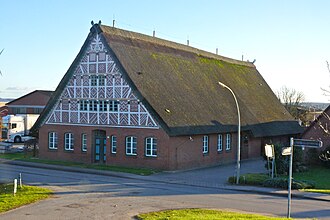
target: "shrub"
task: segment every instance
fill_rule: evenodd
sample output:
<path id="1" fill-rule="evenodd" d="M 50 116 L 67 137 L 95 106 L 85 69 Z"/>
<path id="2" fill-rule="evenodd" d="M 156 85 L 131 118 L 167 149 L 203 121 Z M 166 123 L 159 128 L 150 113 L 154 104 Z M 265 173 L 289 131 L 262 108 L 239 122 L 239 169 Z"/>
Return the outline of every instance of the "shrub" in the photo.
<path id="1" fill-rule="evenodd" d="M 326 167 L 329 168 L 330 168 L 330 146 L 328 146 L 325 150 L 320 153 L 319 158 L 321 161 L 321 165 Z"/>
<path id="2" fill-rule="evenodd" d="M 288 179 L 282 178 L 275 178 L 273 179 L 269 178 L 263 182 L 263 186 L 267 187 L 278 188 L 288 189 Z M 315 188 L 315 183 L 310 181 L 304 181 L 292 180 L 292 183 L 291 188 L 294 189 L 310 189 Z"/>
<path id="3" fill-rule="evenodd" d="M 282 153 L 282 148 L 287 147 L 290 145 L 288 144 L 276 144 L 274 145 L 275 159 L 275 173 L 280 174 L 287 174 L 289 169 L 290 156 L 283 156 Z M 294 172 L 300 172 L 303 168 L 305 171 L 305 167 L 301 167 L 303 166 L 303 152 L 301 148 L 299 147 L 295 147 L 294 150 L 293 167 L 292 165 L 293 171 Z M 272 169 L 272 164 L 270 164 L 270 169 Z M 267 162 L 264 166 L 268 167 Z"/>
<path id="4" fill-rule="evenodd" d="M 269 178 L 269 176 L 265 174 L 243 174 L 245 175 L 241 175 L 240 178 L 239 182 L 240 184 L 251 185 L 262 185 L 265 180 Z M 236 177 L 234 176 L 230 177 L 229 176 L 228 181 L 229 183 L 234 184 L 236 183 Z"/>

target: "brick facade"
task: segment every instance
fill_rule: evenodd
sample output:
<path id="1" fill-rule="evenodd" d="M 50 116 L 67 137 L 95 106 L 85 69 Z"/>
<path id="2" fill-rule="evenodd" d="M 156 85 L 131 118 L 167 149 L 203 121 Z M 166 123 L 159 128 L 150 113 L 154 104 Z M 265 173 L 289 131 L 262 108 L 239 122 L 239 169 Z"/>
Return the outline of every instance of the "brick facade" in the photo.
<path id="1" fill-rule="evenodd" d="M 130 167 L 144 167 L 165 170 L 177 170 L 211 166 L 229 163 L 235 161 L 237 157 L 237 134 L 231 134 L 231 149 L 226 151 L 226 134 L 222 134 L 222 151 L 217 151 L 218 134 L 208 134 L 208 153 L 203 153 L 203 135 L 171 137 L 166 134 L 162 129 L 121 128 L 105 128 L 85 126 L 53 125 L 44 125 L 39 131 L 40 142 L 39 140 L 40 151 L 39 154 L 41 158 L 45 159 L 69 161 L 87 163 L 87 164 L 94 163 L 94 146 L 93 131 L 99 129 L 105 131 L 106 137 L 106 160 L 105 164 Z M 259 138 L 250 140 L 241 148 L 243 153 L 243 148 L 247 148 L 247 153 L 246 157 L 241 159 L 260 157 L 261 153 L 261 139 Z M 145 137 L 153 137 L 157 138 L 157 157 L 151 157 L 145 156 Z M 137 156 L 126 155 L 125 148 L 125 139 L 128 135 L 137 137 Z M 64 148 L 64 133 L 73 133 L 74 139 L 74 151 L 66 151 Z M 57 150 L 52 150 L 48 148 L 48 136 L 49 132 L 57 132 L 58 138 L 58 146 Z M 111 153 L 111 143 L 110 139 L 113 134 L 117 137 L 117 150 L 116 154 Z M 81 148 L 82 144 L 81 137 L 83 133 L 87 134 L 87 152 L 83 152 Z"/>

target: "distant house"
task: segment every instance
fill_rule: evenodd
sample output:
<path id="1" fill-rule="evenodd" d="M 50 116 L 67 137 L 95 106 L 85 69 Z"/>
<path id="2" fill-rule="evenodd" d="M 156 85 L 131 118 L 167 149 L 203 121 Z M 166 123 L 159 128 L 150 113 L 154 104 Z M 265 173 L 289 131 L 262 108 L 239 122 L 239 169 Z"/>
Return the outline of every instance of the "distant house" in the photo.
<path id="1" fill-rule="evenodd" d="M 306 128 L 302 135 L 302 138 L 306 139 L 321 140 L 323 143 L 323 148 L 318 150 L 326 149 L 325 148 L 330 146 L 330 106 L 328 106 L 310 125 L 308 128 Z"/>
<path id="2" fill-rule="evenodd" d="M 237 114 L 235 102 L 230 92 L 218 85 L 218 81 L 225 83 L 235 92 L 241 110 L 242 138 L 242 159 L 260 157 L 265 143 L 288 142 L 289 137 L 300 134 L 301 127 L 284 108 L 252 63 L 235 60 L 207 52 L 188 46 L 156 38 L 95 23 L 91 28 L 88 36 L 79 53 L 62 79 L 43 113 L 39 118 L 33 130 L 39 130 L 40 158 L 135 167 L 145 167 L 166 170 L 173 170 L 209 166 L 236 161 L 237 139 Z"/>
<path id="3" fill-rule="evenodd" d="M 12 115 L 19 114 L 39 114 L 42 112 L 50 98 L 53 92 L 51 91 L 40 90 L 36 90 L 16 99 L 9 102 L 5 105 L 8 107 L 8 114 Z"/>
<path id="4" fill-rule="evenodd" d="M 5 102 L 0 102 L 0 140 L 5 139 L 5 137 L 4 139 L 5 133 L 3 131 L 2 117 L 6 116 L 8 113 L 8 108 L 9 107 L 5 106 Z"/>

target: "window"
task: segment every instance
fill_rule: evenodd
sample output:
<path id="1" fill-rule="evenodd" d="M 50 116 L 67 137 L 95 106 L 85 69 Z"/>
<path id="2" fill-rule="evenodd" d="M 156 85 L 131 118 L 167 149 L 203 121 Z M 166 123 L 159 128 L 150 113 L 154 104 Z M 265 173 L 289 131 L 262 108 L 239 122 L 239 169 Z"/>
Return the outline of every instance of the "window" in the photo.
<path id="1" fill-rule="evenodd" d="M 58 140 L 57 133 L 55 132 L 51 132 L 49 133 L 48 134 L 48 145 L 49 149 L 57 149 L 58 145 Z"/>
<path id="2" fill-rule="evenodd" d="M 222 147 L 223 143 L 222 144 L 223 141 L 222 134 L 218 134 L 217 145 L 217 151 L 220 152 L 223 150 L 223 145 Z"/>
<path id="3" fill-rule="evenodd" d="M 12 123 L 11 125 L 11 129 L 13 129 L 17 128 L 17 123 Z"/>
<path id="4" fill-rule="evenodd" d="M 149 137 L 145 139 L 145 155 L 148 156 L 153 157 L 157 157 L 157 139 L 153 137 Z"/>
<path id="5" fill-rule="evenodd" d="M 87 150 L 87 134 L 82 134 L 81 145 L 82 143 L 81 150 L 84 152 L 88 151 Z"/>
<path id="6" fill-rule="evenodd" d="M 105 101 L 99 101 L 99 110 L 100 112 L 105 111 L 107 111 L 107 103 L 109 102 Z"/>
<path id="7" fill-rule="evenodd" d="M 65 133 L 65 150 L 73 151 L 74 149 L 73 140 L 74 142 L 73 135 L 72 133 L 71 133 Z"/>
<path id="8" fill-rule="evenodd" d="M 115 154 L 116 152 L 117 140 L 116 136 L 111 136 L 111 153 Z"/>
<path id="9" fill-rule="evenodd" d="M 226 136 L 226 150 L 230 150 L 231 148 L 231 134 L 227 133 Z"/>
<path id="10" fill-rule="evenodd" d="M 105 76 L 104 75 L 100 75 L 99 77 L 98 75 L 98 81 L 99 79 L 98 84 L 100 86 L 104 86 L 105 84 Z"/>
<path id="11" fill-rule="evenodd" d="M 203 137 L 203 151 L 204 155 L 206 153 L 208 153 L 208 137 L 209 136 L 205 135 Z"/>
<path id="12" fill-rule="evenodd" d="M 91 86 L 96 86 L 97 84 L 97 78 L 99 78 L 95 75 L 91 75 L 90 77 L 91 81 L 89 82 L 91 82 Z"/>
<path id="13" fill-rule="evenodd" d="M 98 101 L 96 100 L 91 100 L 93 101 L 89 101 L 89 110 L 92 111 L 97 111 L 97 109 Z"/>
<path id="14" fill-rule="evenodd" d="M 88 101 L 86 100 L 80 100 L 80 104 L 79 107 L 80 105 L 80 110 L 83 111 L 87 111 L 88 109 Z"/>
<path id="15" fill-rule="evenodd" d="M 110 104 L 109 107 L 109 111 L 113 111 L 111 112 L 116 111 L 117 113 L 118 109 L 119 101 L 110 101 L 109 104 Z"/>
<path id="16" fill-rule="evenodd" d="M 132 136 L 128 136 L 127 138 L 126 136 L 126 155 L 136 155 L 137 153 L 137 138 Z"/>

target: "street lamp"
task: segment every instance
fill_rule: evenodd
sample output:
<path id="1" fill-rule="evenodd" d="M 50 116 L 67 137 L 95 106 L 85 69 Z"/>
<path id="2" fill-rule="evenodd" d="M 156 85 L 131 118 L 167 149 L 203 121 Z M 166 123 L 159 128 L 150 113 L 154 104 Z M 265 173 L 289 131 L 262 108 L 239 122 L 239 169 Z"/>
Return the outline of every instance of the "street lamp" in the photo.
<path id="1" fill-rule="evenodd" d="M 234 98 L 236 104 L 238 120 L 238 129 L 237 146 L 237 167 L 236 180 L 236 184 L 239 184 L 240 172 L 240 126 L 240 112 L 239 107 L 236 96 L 235 95 L 231 88 L 219 81 L 218 84 L 224 88 L 228 89 L 230 91 Z"/>

